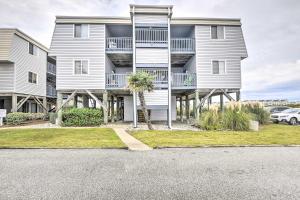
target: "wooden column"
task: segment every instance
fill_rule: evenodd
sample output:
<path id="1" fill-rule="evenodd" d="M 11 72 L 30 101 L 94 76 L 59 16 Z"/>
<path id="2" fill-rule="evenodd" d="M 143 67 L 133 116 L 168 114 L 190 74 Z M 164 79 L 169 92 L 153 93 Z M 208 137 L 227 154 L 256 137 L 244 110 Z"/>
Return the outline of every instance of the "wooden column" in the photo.
<path id="1" fill-rule="evenodd" d="M 199 107 L 198 107 L 200 103 L 199 95 L 199 91 L 197 89 L 195 92 L 195 112 L 194 110 L 195 114 L 196 125 L 199 121 L 200 116 L 199 111 Z"/>
<path id="2" fill-rule="evenodd" d="M 120 118 L 119 114 L 120 116 L 119 108 L 120 110 L 119 106 L 120 108 L 119 99 L 120 98 L 116 97 L 116 120 L 117 122 Z"/>
<path id="3" fill-rule="evenodd" d="M 180 98 L 180 121 L 183 122 L 183 108 L 182 95 Z"/>
<path id="4" fill-rule="evenodd" d="M 239 91 L 237 92 L 236 93 L 236 101 L 240 101 L 240 91 Z"/>
<path id="5" fill-rule="evenodd" d="M 224 109 L 224 99 L 223 94 L 220 94 L 220 109 L 223 113 Z"/>
<path id="6" fill-rule="evenodd" d="M 17 112 L 17 95 L 16 94 L 12 94 L 12 107 L 11 112 Z"/>
<path id="7" fill-rule="evenodd" d="M 75 95 L 73 101 L 73 107 L 77 108 L 78 104 L 78 97 L 79 96 Z"/>
<path id="8" fill-rule="evenodd" d="M 185 108 L 186 116 L 187 121 L 190 117 L 190 111 L 189 100 L 188 95 L 185 96 L 186 110 Z"/>
<path id="9" fill-rule="evenodd" d="M 57 104 L 56 108 L 60 108 L 63 102 L 63 98 L 62 98 L 63 96 L 61 92 L 57 92 Z M 58 110 L 57 115 L 56 124 L 60 126 L 61 126 L 62 122 L 62 108 Z"/>
<path id="10" fill-rule="evenodd" d="M 89 106 L 89 99 L 87 95 L 83 95 L 82 97 L 83 105 L 84 108 L 88 108 Z"/>
<path id="11" fill-rule="evenodd" d="M 108 96 L 107 91 L 104 91 L 103 94 L 103 106 L 107 109 L 103 109 L 103 114 L 104 124 L 107 124 L 108 122 Z"/>
<path id="12" fill-rule="evenodd" d="M 47 109 L 47 110 L 43 109 L 43 113 L 46 114 L 47 114 L 48 110 L 47 106 L 47 98 L 45 97 L 43 97 L 43 101 L 42 104 L 43 102 L 43 107 Z"/>
<path id="13" fill-rule="evenodd" d="M 115 118 L 114 113 L 114 96 L 111 96 L 111 122 L 114 122 L 114 116 Z"/>

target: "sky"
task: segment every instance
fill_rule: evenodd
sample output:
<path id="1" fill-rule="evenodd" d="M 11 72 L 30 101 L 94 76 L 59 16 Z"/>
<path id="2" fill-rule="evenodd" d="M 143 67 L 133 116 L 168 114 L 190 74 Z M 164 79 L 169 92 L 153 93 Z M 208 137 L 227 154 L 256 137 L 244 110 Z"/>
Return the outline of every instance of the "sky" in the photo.
<path id="1" fill-rule="evenodd" d="M 0 27 L 9 27 L 18 28 L 48 47 L 50 46 L 56 15 L 95 16 L 125 16 L 129 17 L 129 4 L 151 4 L 174 5 L 173 12 L 173 16 L 178 17 L 210 17 L 241 18 L 243 31 L 248 53 L 248 57 L 242 61 L 242 86 L 241 97 L 243 100 L 266 99 L 279 99 L 300 100 L 300 0 L 146 0 L 48 0 L 0 0 Z"/>

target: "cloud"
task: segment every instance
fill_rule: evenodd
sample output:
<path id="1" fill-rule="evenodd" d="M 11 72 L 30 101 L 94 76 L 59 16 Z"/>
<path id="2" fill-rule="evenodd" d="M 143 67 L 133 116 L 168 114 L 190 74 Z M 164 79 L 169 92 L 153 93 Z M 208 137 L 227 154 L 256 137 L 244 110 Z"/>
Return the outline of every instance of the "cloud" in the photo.
<path id="1" fill-rule="evenodd" d="M 174 5 L 173 17 L 213 17 L 242 18 L 242 26 L 249 57 L 242 61 L 243 89 L 247 98 L 256 98 L 258 93 L 262 96 L 268 93 L 268 97 L 276 98 L 279 93 L 290 98 L 299 98 L 300 94 L 298 90 L 288 90 L 281 87 L 287 85 L 298 80 L 300 57 L 300 45 L 298 45 L 300 40 L 300 17 L 299 13 L 300 7 L 300 0 L 242 0 L 162 0 L 73 0 L 0 0 L 0 27 L 17 27 L 37 40 L 49 47 L 51 40 L 56 15 L 101 16 L 129 16 L 129 4 L 133 3 L 140 4 L 169 4 Z"/>
<path id="2" fill-rule="evenodd" d="M 242 77 L 244 87 L 243 90 L 246 91 L 258 91 L 276 87 L 282 87 L 283 85 L 287 85 L 290 83 L 300 82 L 300 62 L 298 59 L 298 61 L 287 63 L 271 64 L 252 67 L 256 69 L 252 71 L 250 66 L 248 70 L 243 70 Z"/>

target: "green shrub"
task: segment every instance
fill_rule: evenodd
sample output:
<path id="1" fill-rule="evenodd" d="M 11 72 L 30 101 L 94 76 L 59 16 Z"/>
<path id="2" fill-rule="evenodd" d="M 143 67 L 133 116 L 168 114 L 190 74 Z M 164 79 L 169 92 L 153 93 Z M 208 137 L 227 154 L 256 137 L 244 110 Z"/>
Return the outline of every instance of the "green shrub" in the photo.
<path id="1" fill-rule="evenodd" d="M 98 126 L 102 124 L 103 118 L 102 110 L 98 109 L 82 108 L 70 108 L 72 109 L 64 110 L 62 113 L 62 119 L 63 121 L 62 125 L 65 126 Z"/>
<path id="2" fill-rule="evenodd" d="M 41 113 L 28 113 L 18 112 L 15 112 L 7 114 L 6 119 L 7 124 L 15 125 L 19 125 L 25 122 L 26 121 L 34 120 L 45 119 L 45 114 Z"/>
<path id="3" fill-rule="evenodd" d="M 221 116 L 219 112 L 218 111 L 218 107 L 211 107 L 210 109 L 206 111 L 201 114 L 200 121 L 199 123 L 200 127 L 206 130 L 217 130 L 221 128 Z"/>
<path id="4" fill-rule="evenodd" d="M 251 117 L 251 115 L 244 110 L 240 102 L 231 102 L 227 104 L 223 113 L 222 120 L 222 125 L 223 129 L 238 131 L 244 131 L 249 130 L 249 124 Z"/>
<path id="5" fill-rule="evenodd" d="M 257 102 L 258 103 L 244 103 L 243 105 L 243 109 L 247 112 L 253 114 L 254 120 L 258 121 L 260 125 L 261 124 L 265 124 L 269 122 L 269 119 L 270 113 L 264 109 L 263 105 L 261 103 Z"/>

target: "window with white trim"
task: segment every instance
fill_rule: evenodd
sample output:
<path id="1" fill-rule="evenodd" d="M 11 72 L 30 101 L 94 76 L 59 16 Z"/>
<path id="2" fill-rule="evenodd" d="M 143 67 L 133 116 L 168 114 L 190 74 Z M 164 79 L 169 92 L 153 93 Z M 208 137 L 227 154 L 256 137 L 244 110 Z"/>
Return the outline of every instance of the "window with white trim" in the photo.
<path id="1" fill-rule="evenodd" d="M 89 31 L 88 24 L 74 24 L 74 37 L 77 38 L 87 38 L 89 37 L 89 33 L 88 33 Z"/>
<path id="2" fill-rule="evenodd" d="M 74 63 L 74 74 L 88 74 L 88 60 L 75 60 Z"/>
<path id="3" fill-rule="evenodd" d="M 225 61 L 212 61 L 212 73 L 215 74 L 225 74 L 226 72 Z"/>
<path id="4" fill-rule="evenodd" d="M 28 48 L 29 54 L 34 55 L 38 55 L 38 49 L 33 43 L 29 42 L 28 43 Z"/>
<path id="5" fill-rule="evenodd" d="M 28 81 L 29 83 L 33 83 L 36 84 L 37 82 L 37 74 L 32 72 L 28 72 Z"/>
<path id="6" fill-rule="evenodd" d="M 226 38 L 224 36 L 224 26 L 211 26 L 211 39 L 222 39 Z"/>

